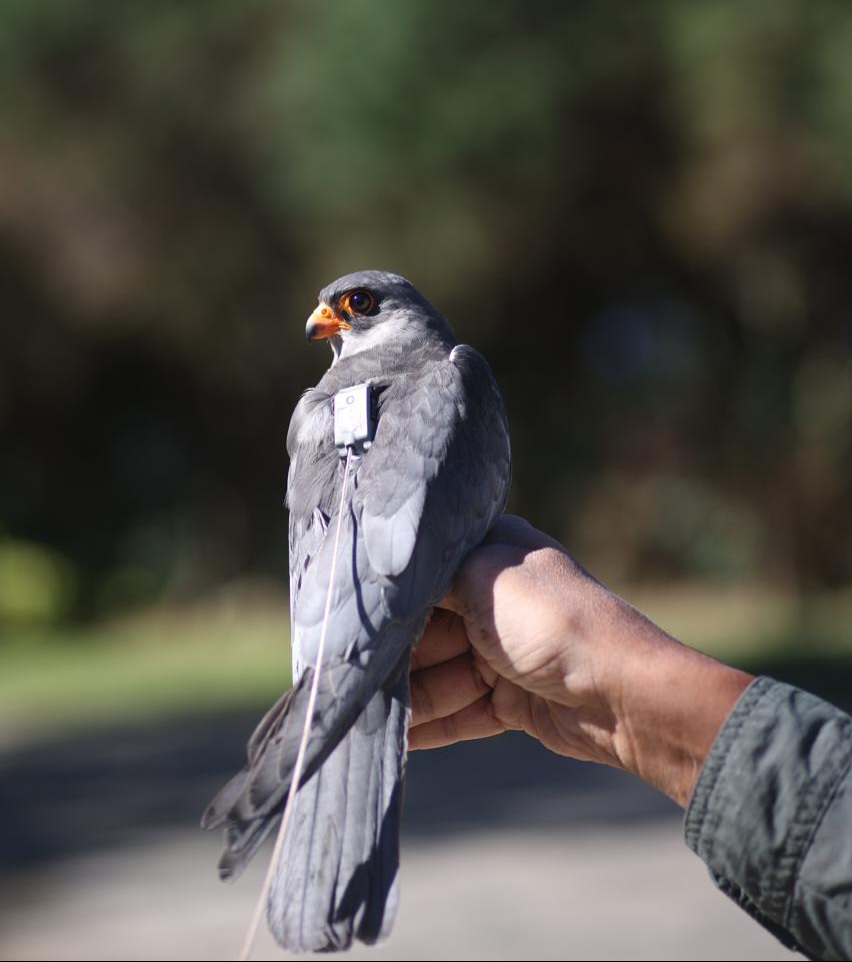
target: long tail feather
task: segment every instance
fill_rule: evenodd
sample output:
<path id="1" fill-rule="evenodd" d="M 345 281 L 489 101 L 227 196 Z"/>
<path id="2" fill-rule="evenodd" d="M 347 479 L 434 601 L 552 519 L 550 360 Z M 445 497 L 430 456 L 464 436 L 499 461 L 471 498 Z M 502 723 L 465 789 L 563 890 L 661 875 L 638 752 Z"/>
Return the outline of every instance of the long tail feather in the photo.
<path id="1" fill-rule="evenodd" d="M 291 951 L 322 951 L 347 949 L 355 938 L 371 945 L 389 933 L 398 902 L 399 829 L 401 814 L 408 714 L 407 677 L 400 678 L 390 690 L 378 691 L 315 777 L 298 792 L 294 817 L 270 893 L 267 912 L 269 925 L 277 941 Z"/>

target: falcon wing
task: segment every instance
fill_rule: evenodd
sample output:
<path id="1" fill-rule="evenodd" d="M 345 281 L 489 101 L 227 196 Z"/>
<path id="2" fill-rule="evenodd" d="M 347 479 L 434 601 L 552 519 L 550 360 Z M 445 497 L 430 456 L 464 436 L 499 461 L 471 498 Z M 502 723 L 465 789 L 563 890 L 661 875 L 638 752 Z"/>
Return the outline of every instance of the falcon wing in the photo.
<path id="1" fill-rule="evenodd" d="M 443 597 L 465 555 L 481 541 L 506 502 L 510 477 L 508 430 L 501 397 L 486 360 L 471 347 L 459 344 L 445 362 L 429 366 L 404 381 L 395 382 L 382 398 L 377 436 L 360 472 L 352 506 L 360 519 L 365 550 L 371 569 L 382 581 L 385 610 L 391 618 L 405 618 L 408 614 L 431 606 Z"/>

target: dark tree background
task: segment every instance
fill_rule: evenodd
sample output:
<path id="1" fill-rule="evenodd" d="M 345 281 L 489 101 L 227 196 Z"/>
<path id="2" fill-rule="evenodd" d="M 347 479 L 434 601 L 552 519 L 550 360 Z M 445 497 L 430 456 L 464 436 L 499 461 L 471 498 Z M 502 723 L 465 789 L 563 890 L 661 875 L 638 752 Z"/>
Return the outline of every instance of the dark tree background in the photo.
<path id="1" fill-rule="evenodd" d="M 197 597 L 238 576 L 286 572 L 285 431 L 293 404 L 330 359 L 324 347 L 304 344 L 303 327 L 320 285 L 355 268 L 382 267 L 408 275 L 492 362 L 507 399 L 515 453 L 513 508 L 560 537 L 602 577 L 619 581 L 694 579 L 775 582 L 795 592 L 843 585 L 852 580 L 852 7 L 839 1 L 593 3 L 421 0 L 130 2 L 5 0 L 0 7 L 0 272 L 4 308 L 0 334 L 0 624 L 97 617 L 164 598 Z"/>

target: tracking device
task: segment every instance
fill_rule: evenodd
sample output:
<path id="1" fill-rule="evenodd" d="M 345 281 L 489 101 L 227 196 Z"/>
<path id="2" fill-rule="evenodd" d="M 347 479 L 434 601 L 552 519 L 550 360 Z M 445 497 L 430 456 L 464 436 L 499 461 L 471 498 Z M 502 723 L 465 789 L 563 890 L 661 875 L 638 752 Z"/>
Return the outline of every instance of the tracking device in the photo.
<path id="1" fill-rule="evenodd" d="M 334 398 L 334 442 L 343 458 L 346 454 L 346 450 L 351 447 L 356 454 L 363 454 L 371 445 L 375 435 L 376 425 L 376 405 L 374 392 L 369 383 L 366 382 L 338 391 Z"/>

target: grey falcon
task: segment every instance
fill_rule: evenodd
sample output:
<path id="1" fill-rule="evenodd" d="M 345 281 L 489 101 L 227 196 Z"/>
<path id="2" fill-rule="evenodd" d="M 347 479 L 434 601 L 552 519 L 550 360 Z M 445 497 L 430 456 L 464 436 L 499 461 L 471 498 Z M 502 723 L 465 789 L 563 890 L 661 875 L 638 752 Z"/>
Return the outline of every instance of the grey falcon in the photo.
<path id="1" fill-rule="evenodd" d="M 224 826 L 226 848 L 219 865 L 221 878 L 238 877 L 265 838 L 279 826 L 304 722 L 327 596 L 344 463 L 333 441 L 333 398 L 338 390 L 368 381 L 377 400 L 377 423 L 373 445 L 352 460 L 319 690 L 301 784 L 267 905 L 267 919 L 275 939 L 289 951 L 343 950 L 355 939 L 371 944 L 389 934 L 398 904 L 399 832 L 409 713 L 408 661 L 435 604 L 446 594 L 463 559 L 480 542 L 504 508 L 510 481 L 510 449 L 504 406 L 489 365 L 475 349 L 458 342 L 444 318 L 405 278 L 383 271 L 362 271 L 345 276 L 324 288 L 307 326 L 308 339 L 327 338 L 334 360 L 317 386 L 304 391 L 293 415 L 287 437 L 291 620 L 295 684 L 268 712 L 249 741 L 247 765 L 220 792 L 203 815 L 204 828 Z"/>

